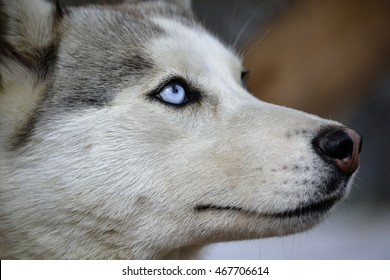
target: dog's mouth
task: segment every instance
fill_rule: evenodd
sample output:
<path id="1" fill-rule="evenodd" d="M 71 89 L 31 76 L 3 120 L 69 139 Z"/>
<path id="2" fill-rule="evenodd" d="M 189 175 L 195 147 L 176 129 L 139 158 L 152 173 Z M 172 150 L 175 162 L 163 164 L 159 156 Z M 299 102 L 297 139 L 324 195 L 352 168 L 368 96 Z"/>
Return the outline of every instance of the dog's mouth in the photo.
<path id="1" fill-rule="evenodd" d="M 222 206 L 211 204 L 202 204 L 198 205 L 193 209 L 197 212 L 214 211 L 233 211 L 240 212 L 244 214 L 254 214 L 260 217 L 273 218 L 277 218 L 282 219 L 287 218 L 302 217 L 307 216 L 314 217 L 323 215 L 329 211 L 335 204 L 340 198 L 330 198 L 319 201 L 298 206 L 297 208 L 274 213 L 266 212 L 259 212 L 245 209 L 240 207 L 232 206 Z"/>

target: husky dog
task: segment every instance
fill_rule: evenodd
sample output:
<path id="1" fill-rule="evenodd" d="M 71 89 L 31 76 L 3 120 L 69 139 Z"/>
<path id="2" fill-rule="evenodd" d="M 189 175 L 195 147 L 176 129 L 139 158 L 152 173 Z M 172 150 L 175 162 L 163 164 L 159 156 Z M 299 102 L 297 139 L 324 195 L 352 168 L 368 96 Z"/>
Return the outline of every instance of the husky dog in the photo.
<path id="1" fill-rule="evenodd" d="M 306 230 L 318 223 L 348 192 L 358 164 L 361 139 L 356 132 L 337 123 L 294 110 L 265 103 L 251 96 L 242 84 L 246 74 L 240 59 L 233 51 L 207 32 L 193 17 L 189 1 L 130 1 L 110 6 L 92 6 L 62 9 L 57 3 L 41 0 L 0 0 L 0 258 L 65 259 L 139 259 L 187 258 L 201 246 L 212 242 L 260 238 L 290 234 Z"/>

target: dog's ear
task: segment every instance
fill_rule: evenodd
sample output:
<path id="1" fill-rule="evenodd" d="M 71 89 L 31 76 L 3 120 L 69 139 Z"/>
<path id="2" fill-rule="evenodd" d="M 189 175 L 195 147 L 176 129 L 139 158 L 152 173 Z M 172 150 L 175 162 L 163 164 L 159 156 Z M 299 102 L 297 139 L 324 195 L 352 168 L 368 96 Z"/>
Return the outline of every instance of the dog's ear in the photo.
<path id="1" fill-rule="evenodd" d="M 152 0 L 155 1 L 161 1 L 165 2 L 172 3 L 182 8 L 182 9 L 189 10 L 191 9 L 191 5 L 192 1 L 190 0 Z M 124 3 L 132 3 L 141 2 L 145 2 L 145 0 L 125 0 Z"/>
<path id="2" fill-rule="evenodd" d="M 1 132 L 5 135 L 13 135 L 12 141 L 3 144 L 0 139 L 0 146 L 5 145 L 10 148 L 17 148 L 24 140 L 29 133 L 36 108 L 43 97 L 45 88 L 49 80 L 50 73 L 54 68 L 59 38 L 57 27 L 60 23 L 64 13 L 54 1 L 34 0 L 0 0 L 0 124 Z"/>
<path id="3" fill-rule="evenodd" d="M 63 16 L 64 12 L 60 7 L 56 1 L 34 0 L 0 0 L 0 67 L 5 67 L 6 63 L 13 63 L 31 70 L 36 73 L 45 71 L 45 69 L 38 69 L 46 66 L 46 59 L 51 59 L 53 49 L 55 48 L 58 38 L 57 26 Z"/>

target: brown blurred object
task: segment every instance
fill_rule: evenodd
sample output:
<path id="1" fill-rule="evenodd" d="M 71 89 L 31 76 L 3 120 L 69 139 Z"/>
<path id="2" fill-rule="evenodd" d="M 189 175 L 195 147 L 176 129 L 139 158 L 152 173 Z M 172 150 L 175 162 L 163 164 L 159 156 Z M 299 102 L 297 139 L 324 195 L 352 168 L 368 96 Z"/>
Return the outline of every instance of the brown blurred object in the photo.
<path id="1" fill-rule="evenodd" d="M 328 117 L 340 114 L 346 107 L 350 107 L 366 95 L 371 93 L 371 88 L 389 67 L 390 63 L 390 0 L 297 0 L 278 17 L 265 29 L 268 34 L 251 44 L 245 57 L 245 65 L 251 71 L 248 83 L 250 91 L 262 100 L 299 109 Z"/>

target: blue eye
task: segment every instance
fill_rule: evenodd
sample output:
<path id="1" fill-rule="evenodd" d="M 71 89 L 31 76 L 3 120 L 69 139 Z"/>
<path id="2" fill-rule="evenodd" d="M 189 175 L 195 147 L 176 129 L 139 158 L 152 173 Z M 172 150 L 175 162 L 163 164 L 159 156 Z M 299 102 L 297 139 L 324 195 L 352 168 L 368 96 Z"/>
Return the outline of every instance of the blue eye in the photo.
<path id="1" fill-rule="evenodd" d="M 161 100 L 167 103 L 178 105 L 184 104 L 188 100 L 187 97 L 186 92 L 184 88 L 180 83 L 176 82 L 173 82 L 169 84 L 162 88 L 158 95 Z"/>

